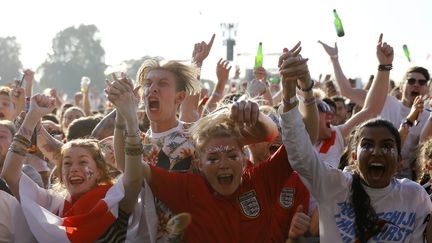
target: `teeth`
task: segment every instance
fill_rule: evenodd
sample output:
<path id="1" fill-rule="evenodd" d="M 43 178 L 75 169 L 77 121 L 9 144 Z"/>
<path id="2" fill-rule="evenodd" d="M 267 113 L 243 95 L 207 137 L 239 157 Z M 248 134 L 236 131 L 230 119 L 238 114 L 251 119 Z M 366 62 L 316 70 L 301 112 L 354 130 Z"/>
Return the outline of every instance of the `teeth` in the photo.
<path id="1" fill-rule="evenodd" d="M 223 178 L 222 179 L 231 177 L 231 175 L 227 174 L 223 174 L 225 175 L 219 175 L 219 178 Z"/>
<path id="2" fill-rule="evenodd" d="M 384 167 L 384 165 L 379 163 L 372 163 L 369 165 L 373 166 L 378 167 Z"/>

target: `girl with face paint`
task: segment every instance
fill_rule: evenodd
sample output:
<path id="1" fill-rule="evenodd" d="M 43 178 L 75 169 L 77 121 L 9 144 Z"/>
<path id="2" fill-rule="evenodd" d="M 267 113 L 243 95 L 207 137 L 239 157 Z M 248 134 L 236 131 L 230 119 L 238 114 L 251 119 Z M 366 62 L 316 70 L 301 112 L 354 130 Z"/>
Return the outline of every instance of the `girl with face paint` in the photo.
<path id="1" fill-rule="evenodd" d="M 40 242 L 98 242 L 117 241 L 125 239 L 128 225 L 128 220 L 135 206 L 142 182 L 142 176 L 139 169 L 142 158 L 142 150 L 139 146 L 140 142 L 139 137 L 129 136 L 125 141 L 135 149 L 125 151 L 125 169 L 123 175 L 116 181 L 109 176 L 107 166 L 100 149 L 99 141 L 92 139 L 79 139 L 70 141 L 62 146 L 60 160 L 56 170 L 58 181 L 57 188 L 62 188 L 62 191 L 53 191 L 40 188 L 25 175 L 21 173 L 21 167 L 24 159 L 26 149 L 30 144 L 29 140 L 40 118 L 54 109 L 54 98 L 38 94 L 31 98 L 30 109 L 9 148 L 1 175 L 9 185 L 13 194 L 21 203 L 25 218 L 34 237 Z M 134 116 L 127 116 L 126 132 L 133 134 L 138 129 L 136 111 Z M 23 230 L 22 234 L 30 233 Z"/>
<path id="2" fill-rule="evenodd" d="M 191 129 L 191 134 L 195 142 L 200 174 L 184 173 L 170 173 L 160 168 L 144 164 L 144 175 L 154 195 L 162 201 L 176 213 L 187 212 L 191 214 L 192 220 L 191 224 L 185 231 L 185 240 L 189 242 L 269 242 L 272 238 L 272 209 L 285 182 L 292 172 L 287 162 L 288 158 L 282 146 L 274 155 L 259 165 L 249 170 L 242 170 L 247 160 L 244 151 L 244 146 L 250 143 L 265 141 L 272 141 L 278 133 L 276 126 L 270 118 L 259 112 L 257 104 L 250 101 L 240 101 L 235 103 L 229 108 L 221 108 L 200 119 Z"/>
<path id="3" fill-rule="evenodd" d="M 300 114 L 297 105 L 288 106 L 284 105 L 282 117 L 282 138 L 288 154 L 291 166 L 299 173 L 308 189 L 318 202 L 320 227 L 320 242 L 424 242 L 424 233 L 432 208 L 432 204 L 426 192 L 416 183 L 406 179 L 396 179 L 394 176 L 401 161 L 401 141 L 398 131 L 389 121 L 380 119 L 368 120 L 355 129 L 355 133 L 350 145 L 351 157 L 355 165 L 354 173 L 341 171 L 330 167 L 323 162 L 311 143 Z M 294 70 L 301 70 L 305 61 L 294 56 L 287 56 L 287 74 L 290 78 L 284 79 L 286 89 L 286 100 L 295 94 L 295 86 L 306 87 L 309 81 L 298 78 Z M 389 70 L 379 70 L 378 75 Z"/>

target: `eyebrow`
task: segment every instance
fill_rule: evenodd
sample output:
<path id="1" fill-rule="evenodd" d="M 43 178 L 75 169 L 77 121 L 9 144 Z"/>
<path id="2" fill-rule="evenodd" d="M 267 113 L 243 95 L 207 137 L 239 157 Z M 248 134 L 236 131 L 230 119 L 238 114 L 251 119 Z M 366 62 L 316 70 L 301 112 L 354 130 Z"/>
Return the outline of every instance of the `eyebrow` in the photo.
<path id="1" fill-rule="evenodd" d="M 384 139 L 377 142 L 391 142 L 395 143 L 395 142 L 394 140 L 390 138 L 385 138 L 387 139 Z M 372 142 L 376 142 L 372 139 L 366 138 L 363 138 L 362 141 Z"/>
<path id="2" fill-rule="evenodd" d="M 80 158 L 85 157 L 89 157 L 90 159 L 90 156 L 86 155 L 82 155 L 78 157 Z M 64 156 L 64 158 L 71 158 L 71 156 Z"/>
<path id="3" fill-rule="evenodd" d="M 153 80 L 148 78 L 144 80 L 144 82 L 149 81 L 165 81 L 169 79 L 165 78 L 162 78 L 157 80 Z"/>

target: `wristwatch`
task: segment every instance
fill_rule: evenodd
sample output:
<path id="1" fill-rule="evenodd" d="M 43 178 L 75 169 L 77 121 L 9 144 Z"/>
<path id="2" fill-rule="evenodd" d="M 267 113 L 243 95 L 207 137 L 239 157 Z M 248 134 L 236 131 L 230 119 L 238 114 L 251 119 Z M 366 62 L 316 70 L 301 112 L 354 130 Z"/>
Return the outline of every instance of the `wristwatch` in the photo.
<path id="1" fill-rule="evenodd" d="M 401 123 L 403 125 L 407 125 L 407 126 L 411 127 L 415 124 L 414 123 L 406 118 L 402 120 Z"/>

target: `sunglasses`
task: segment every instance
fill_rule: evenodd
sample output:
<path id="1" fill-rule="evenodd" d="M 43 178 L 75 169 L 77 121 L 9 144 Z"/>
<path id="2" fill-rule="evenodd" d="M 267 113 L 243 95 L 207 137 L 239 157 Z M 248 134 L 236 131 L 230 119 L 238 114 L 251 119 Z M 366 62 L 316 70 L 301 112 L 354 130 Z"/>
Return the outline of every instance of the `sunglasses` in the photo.
<path id="1" fill-rule="evenodd" d="M 407 78 L 407 83 L 410 85 L 414 85 L 417 81 L 419 85 L 423 86 L 427 84 L 428 80 L 424 79 L 422 79 L 418 80 L 414 78 L 409 78 L 408 80 Z"/>
<path id="2" fill-rule="evenodd" d="M 327 113 L 333 113 L 333 112 L 330 106 L 326 103 L 322 101 L 318 103 L 317 106 L 317 107 L 320 112 Z"/>

